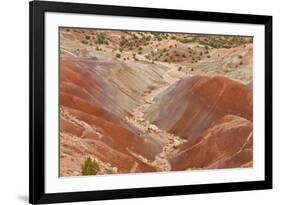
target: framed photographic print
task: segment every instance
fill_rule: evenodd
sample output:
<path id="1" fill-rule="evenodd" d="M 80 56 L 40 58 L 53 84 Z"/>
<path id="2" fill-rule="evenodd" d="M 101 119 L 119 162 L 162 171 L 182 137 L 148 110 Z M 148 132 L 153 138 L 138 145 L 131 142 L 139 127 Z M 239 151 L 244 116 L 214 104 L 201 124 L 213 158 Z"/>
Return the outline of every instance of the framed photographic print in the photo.
<path id="1" fill-rule="evenodd" d="M 272 188 L 272 16 L 221 13 L 132 7 L 33 1 L 30 5 L 30 200 L 32 204 L 97 200 L 235 191 L 265 189 Z"/>

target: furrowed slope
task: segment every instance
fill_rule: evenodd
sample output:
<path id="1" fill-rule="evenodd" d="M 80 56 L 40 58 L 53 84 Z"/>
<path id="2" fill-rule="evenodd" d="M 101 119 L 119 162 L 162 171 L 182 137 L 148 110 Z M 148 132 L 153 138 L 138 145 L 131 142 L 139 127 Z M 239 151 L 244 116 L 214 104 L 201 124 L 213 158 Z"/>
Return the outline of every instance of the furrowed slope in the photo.
<path id="1" fill-rule="evenodd" d="M 132 82 L 123 80 L 120 76 L 133 75 L 131 70 L 122 64 L 94 59 L 76 58 L 62 58 L 60 66 L 60 116 L 61 168 L 60 172 L 62 176 L 71 175 L 81 175 L 81 164 L 86 156 L 90 156 L 95 157 L 101 167 L 100 174 L 107 173 L 119 173 L 138 172 L 155 171 L 154 167 L 139 160 L 136 156 L 140 156 L 149 160 L 153 161 L 156 154 L 161 151 L 161 145 L 155 140 L 148 136 L 144 138 L 139 135 L 139 130 L 125 121 L 123 117 L 129 115 L 132 108 L 142 102 L 137 98 L 137 94 L 132 91 L 135 89 L 149 89 L 149 87 L 158 84 L 152 80 L 146 80 L 146 86 L 143 82 L 142 88 L 134 88 Z M 112 67 L 114 71 L 122 70 L 122 75 L 112 74 Z M 123 85 L 127 90 L 122 89 Z"/>
<path id="2" fill-rule="evenodd" d="M 216 120 L 228 114 L 240 116 L 251 121 L 252 119 L 252 93 L 251 88 L 236 81 L 234 81 L 225 77 L 215 77 L 196 76 L 184 79 L 172 86 L 163 93 L 157 97 L 157 102 L 149 107 L 145 115 L 145 118 L 156 125 L 188 140 L 191 141 L 199 134 L 208 128 Z"/>

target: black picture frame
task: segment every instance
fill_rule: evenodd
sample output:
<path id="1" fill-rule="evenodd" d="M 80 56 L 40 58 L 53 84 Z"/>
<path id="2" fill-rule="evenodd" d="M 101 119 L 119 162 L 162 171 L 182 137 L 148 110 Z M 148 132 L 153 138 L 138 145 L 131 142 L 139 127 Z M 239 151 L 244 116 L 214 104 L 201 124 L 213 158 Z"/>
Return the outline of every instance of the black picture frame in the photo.
<path id="1" fill-rule="evenodd" d="M 29 6 L 30 18 L 29 22 L 30 26 L 29 36 L 30 48 L 30 71 L 29 75 L 30 81 L 29 89 L 30 95 L 29 120 L 30 126 L 29 130 L 30 134 L 29 153 L 30 151 L 29 180 L 29 203 L 35 204 L 98 200 L 147 197 L 207 193 L 238 191 L 268 189 L 272 189 L 272 16 L 253 15 L 209 12 L 146 8 L 84 4 L 40 1 L 32 1 Z M 61 193 L 45 193 L 45 147 L 44 142 L 45 120 L 45 86 L 44 67 L 45 63 L 44 54 L 44 46 L 45 18 L 44 16 L 46 12 L 78 13 L 83 14 L 92 14 L 116 16 L 147 17 L 154 18 L 171 19 L 194 20 L 201 21 L 237 23 L 258 24 L 265 26 L 265 120 L 265 180 L 261 181 L 255 181 L 228 183 L 190 185 L 161 187 L 128 189 L 99 191 L 88 191 Z"/>

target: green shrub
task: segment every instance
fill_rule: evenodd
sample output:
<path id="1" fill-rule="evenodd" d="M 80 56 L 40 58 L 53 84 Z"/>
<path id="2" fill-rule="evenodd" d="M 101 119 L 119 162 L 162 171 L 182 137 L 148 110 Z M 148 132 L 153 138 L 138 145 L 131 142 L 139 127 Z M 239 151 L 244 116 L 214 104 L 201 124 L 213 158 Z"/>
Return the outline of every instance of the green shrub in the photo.
<path id="1" fill-rule="evenodd" d="M 96 175 L 99 170 L 99 166 L 97 162 L 93 159 L 93 160 L 89 157 L 88 157 L 81 166 L 82 171 L 82 175 L 86 176 L 87 175 Z"/>
<path id="2" fill-rule="evenodd" d="M 185 38 L 183 39 L 178 39 L 179 42 L 184 43 L 188 43 L 193 41 Z"/>
<path id="3" fill-rule="evenodd" d="M 99 33 L 96 35 L 96 39 L 95 43 L 98 44 L 104 44 L 108 45 L 108 41 L 107 41 L 105 33 Z"/>
<path id="4" fill-rule="evenodd" d="M 118 52 L 116 55 L 117 58 L 121 58 L 121 56 Z"/>
<path id="5" fill-rule="evenodd" d="M 82 40 L 81 42 L 84 44 L 88 44 L 88 41 Z"/>

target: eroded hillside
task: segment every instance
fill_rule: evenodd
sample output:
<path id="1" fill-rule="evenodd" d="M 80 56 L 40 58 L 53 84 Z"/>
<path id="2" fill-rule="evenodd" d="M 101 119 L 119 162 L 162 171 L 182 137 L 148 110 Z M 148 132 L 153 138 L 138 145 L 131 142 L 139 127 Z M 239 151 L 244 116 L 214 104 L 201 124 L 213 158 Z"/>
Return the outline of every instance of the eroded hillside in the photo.
<path id="1" fill-rule="evenodd" d="M 97 174 L 103 174 L 126 173 L 215 168 L 252 167 L 252 41 L 251 37 L 213 36 L 182 34 L 170 34 L 150 32 L 136 32 L 84 29 L 61 28 L 60 33 L 60 170 L 61 176 L 81 175 L 81 165 L 88 156 L 98 163 L 99 169 Z"/>

